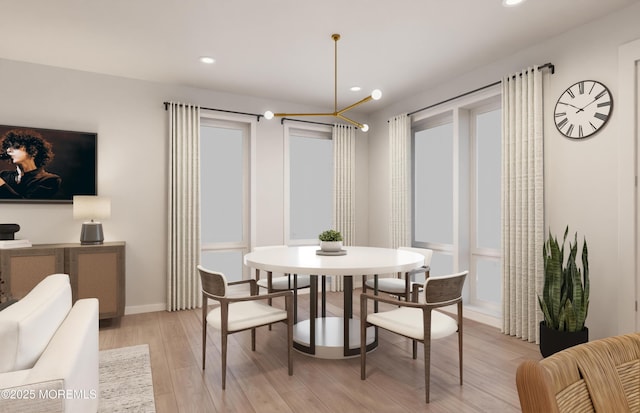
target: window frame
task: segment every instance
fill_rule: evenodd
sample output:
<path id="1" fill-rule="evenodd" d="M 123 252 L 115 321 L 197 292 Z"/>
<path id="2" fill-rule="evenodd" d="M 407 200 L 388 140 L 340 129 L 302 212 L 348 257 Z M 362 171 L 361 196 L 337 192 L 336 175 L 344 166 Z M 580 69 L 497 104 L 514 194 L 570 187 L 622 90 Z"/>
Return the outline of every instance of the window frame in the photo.
<path id="1" fill-rule="evenodd" d="M 200 127 L 212 127 L 238 129 L 243 130 L 243 210 L 242 215 L 243 219 L 242 242 L 227 242 L 200 244 L 201 254 L 208 252 L 239 252 L 243 256 L 253 249 L 255 243 L 256 225 L 256 210 L 254 201 L 256 196 L 256 155 L 255 151 L 257 122 L 257 118 L 248 118 L 244 115 L 238 115 L 214 112 L 202 111 L 200 117 Z M 241 264 L 242 279 L 250 279 L 250 270 Z M 203 177 L 201 176 L 200 180 L 202 185 Z"/>
<path id="2" fill-rule="evenodd" d="M 499 324 L 502 309 L 477 300 L 475 276 L 476 257 L 478 252 L 482 252 L 482 257 L 486 256 L 495 259 L 501 259 L 501 253 L 496 254 L 490 251 L 481 251 L 474 246 L 476 233 L 475 226 L 475 185 L 474 169 L 475 163 L 475 153 L 471 136 L 475 134 L 474 120 L 477 113 L 494 104 L 501 106 L 501 89 L 500 84 L 434 107 L 413 115 L 411 125 L 411 150 L 412 168 L 411 172 L 412 220 L 411 232 L 412 246 L 431 249 L 436 253 L 452 256 L 453 273 L 469 269 L 470 275 L 464 289 L 465 306 L 478 312 L 479 319 L 489 318 L 494 326 Z M 415 158 L 415 149 L 414 140 L 416 131 L 442 124 L 449 120 L 453 121 L 453 154 L 452 165 L 454 178 L 453 187 L 453 245 L 419 241 L 415 240 L 415 206 L 413 202 L 415 195 L 415 168 L 413 162 Z"/>
<path id="3" fill-rule="evenodd" d="M 479 299 L 477 293 L 478 273 L 477 271 L 479 258 L 500 263 L 502 259 L 501 247 L 497 249 L 481 247 L 477 245 L 478 236 L 477 215 L 478 202 L 477 189 L 477 176 L 475 172 L 477 169 L 477 141 L 478 139 L 475 119 L 479 115 L 503 108 L 499 96 L 482 102 L 470 109 L 470 132 L 469 136 L 470 150 L 470 166 L 469 170 L 470 196 L 470 214 L 469 243 L 469 260 L 470 268 L 474 275 L 473 277 L 469 277 L 470 284 L 469 293 L 469 305 L 479 308 L 491 315 L 500 316 L 502 310 L 501 303 L 494 303 Z"/>
<path id="4" fill-rule="evenodd" d="M 290 152 L 290 145 L 292 136 L 302 136 L 310 138 L 327 139 L 333 142 L 333 127 L 329 125 L 308 124 L 302 125 L 289 125 L 285 124 L 284 127 L 284 213 L 284 239 L 286 245 L 316 245 L 320 243 L 317 237 L 310 239 L 291 239 L 291 184 L 290 175 L 291 171 Z M 331 174 L 335 173 L 332 169 Z M 331 196 L 333 197 L 333 188 Z"/>

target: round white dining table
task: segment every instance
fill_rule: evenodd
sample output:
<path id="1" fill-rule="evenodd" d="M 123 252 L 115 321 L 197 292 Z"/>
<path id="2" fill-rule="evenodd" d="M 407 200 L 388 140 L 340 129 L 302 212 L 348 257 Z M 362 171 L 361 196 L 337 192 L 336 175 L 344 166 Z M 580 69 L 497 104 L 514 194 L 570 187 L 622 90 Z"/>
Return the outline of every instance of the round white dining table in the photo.
<path id="1" fill-rule="evenodd" d="M 311 276 L 310 311 L 310 318 L 296 323 L 294 329 L 294 347 L 301 352 L 320 358 L 345 358 L 360 355 L 359 321 L 353 318 L 352 306 L 353 276 L 388 274 L 409 271 L 424 265 L 424 256 L 415 252 L 396 249 L 372 247 L 352 246 L 344 246 L 345 255 L 318 255 L 319 246 L 295 246 L 263 249 L 246 254 L 243 263 L 248 267 L 265 271 L 270 278 L 273 272 L 298 275 L 305 274 Z M 317 306 L 318 276 L 331 276 L 344 277 L 344 302 L 343 317 L 326 317 L 323 304 L 322 316 L 318 317 Z M 367 330 L 367 351 L 376 347 L 377 341 L 374 327 Z"/>

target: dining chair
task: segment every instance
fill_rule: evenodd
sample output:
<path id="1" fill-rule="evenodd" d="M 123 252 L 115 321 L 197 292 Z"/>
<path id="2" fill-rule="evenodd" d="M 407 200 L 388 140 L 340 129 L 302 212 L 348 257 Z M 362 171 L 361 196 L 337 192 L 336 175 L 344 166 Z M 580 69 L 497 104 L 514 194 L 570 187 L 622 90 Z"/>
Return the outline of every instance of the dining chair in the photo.
<path id="1" fill-rule="evenodd" d="M 411 291 L 414 284 L 414 275 L 425 273 L 425 279 L 429 278 L 431 260 L 433 251 L 429 249 L 412 247 L 398 247 L 399 250 L 409 251 L 418 253 L 424 255 L 424 262 L 423 266 L 414 269 L 405 273 L 403 279 L 403 273 L 398 272 L 396 277 L 388 278 L 379 278 L 376 274 L 372 280 L 363 275 L 363 283 L 362 287 L 365 294 L 368 289 L 397 296 L 398 300 L 404 299 L 409 302 L 411 295 Z"/>
<path id="2" fill-rule="evenodd" d="M 255 269 L 255 277 L 258 287 L 265 289 L 269 293 L 289 290 L 293 291 L 293 315 L 294 323 L 297 323 L 297 293 L 299 289 L 310 288 L 311 283 L 309 275 L 285 274 L 283 276 L 273 277 L 268 276 L 265 278 L 260 278 L 260 269 Z M 274 245 L 270 246 L 254 247 L 254 251 L 279 248 L 287 248 L 287 245 Z"/>
<path id="3" fill-rule="evenodd" d="M 423 286 L 425 302 L 419 304 L 417 289 L 412 295 L 412 300 L 399 302 L 389 298 L 362 293 L 360 313 L 361 323 L 361 379 L 366 380 L 366 330 L 368 326 L 375 326 L 413 340 L 412 358 L 417 359 L 417 342 L 423 342 L 424 352 L 425 386 L 426 402 L 429 403 L 430 365 L 431 340 L 445 337 L 458 332 L 458 350 L 460 386 L 463 382 L 463 333 L 462 290 L 468 271 L 458 273 L 446 276 L 427 278 Z M 392 304 L 397 308 L 387 311 L 368 313 L 368 303 L 370 301 Z M 433 309 L 457 304 L 457 317 L 455 318 Z"/>
<path id="4" fill-rule="evenodd" d="M 256 328 L 280 322 L 284 322 L 287 326 L 288 375 L 293 375 L 293 364 L 292 357 L 293 341 L 292 292 L 288 291 L 259 295 L 256 281 L 252 279 L 232 282 L 228 282 L 224 274 L 206 269 L 200 265 L 197 266 L 201 278 L 203 303 L 202 304 L 202 368 L 205 369 L 206 349 L 207 325 L 221 331 L 222 390 L 226 388 L 227 342 L 227 335 L 251 329 L 251 348 L 254 352 L 256 348 Z M 251 294 L 244 296 L 227 296 L 229 286 L 244 284 L 249 283 Z M 267 304 L 267 299 L 285 297 L 287 308 L 283 310 Z M 209 311 L 208 298 L 217 301 L 220 305 Z"/>

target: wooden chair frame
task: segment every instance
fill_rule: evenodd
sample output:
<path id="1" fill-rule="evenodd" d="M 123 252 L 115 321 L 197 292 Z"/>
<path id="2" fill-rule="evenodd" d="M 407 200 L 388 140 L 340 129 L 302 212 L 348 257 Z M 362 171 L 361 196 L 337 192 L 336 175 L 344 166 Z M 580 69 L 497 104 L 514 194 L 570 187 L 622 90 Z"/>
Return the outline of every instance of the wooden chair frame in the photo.
<path id="1" fill-rule="evenodd" d="M 390 331 L 408 338 L 413 341 L 412 355 L 413 359 L 417 359 L 417 341 L 423 342 L 424 354 L 425 386 L 426 403 L 430 401 L 430 364 L 431 342 L 431 314 L 433 309 L 457 304 L 458 346 L 460 386 L 463 384 L 463 320 L 462 289 L 468 272 L 466 271 L 449 277 L 430 278 L 431 287 L 425 282 L 425 303 L 418 303 L 418 289 L 414 288 L 412 292 L 412 300 L 403 302 L 393 299 L 366 293 L 360 294 L 361 340 L 361 380 L 366 380 L 366 329 L 373 324 L 367 323 L 368 302 L 391 304 L 398 307 L 408 307 L 422 310 L 423 320 L 423 340 L 417 340 L 394 331 Z M 438 284 L 442 284 L 442 288 L 438 288 Z"/>
<path id="2" fill-rule="evenodd" d="M 250 285 L 250 296 L 238 296 L 228 297 L 216 295 L 208 291 L 220 291 L 221 288 L 226 291 L 226 287 L 216 280 L 206 276 L 209 271 L 199 266 L 202 284 L 202 321 L 203 325 L 202 332 L 202 368 L 205 369 L 206 351 L 207 322 L 208 308 L 208 298 L 219 302 L 221 314 L 221 351 L 222 373 L 222 389 L 224 390 L 226 386 L 227 350 L 227 335 L 251 329 L 251 348 L 254 352 L 256 348 L 256 328 L 267 325 L 271 325 L 276 323 L 265 323 L 241 330 L 228 331 L 229 304 L 247 301 L 269 300 L 274 298 L 285 297 L 287 319 L 276 322 L 284 322 L 287 326 L 287 340 L 288 374 L 290 377 L 293 373 L 293 361 L 292 357 L 293 347 L 293 295 L 292 291 L 287 291 L 258 295 L 258 289 L 256 281 L 252 279 L 225 283 L 228 286 L 246 284 Z"/>

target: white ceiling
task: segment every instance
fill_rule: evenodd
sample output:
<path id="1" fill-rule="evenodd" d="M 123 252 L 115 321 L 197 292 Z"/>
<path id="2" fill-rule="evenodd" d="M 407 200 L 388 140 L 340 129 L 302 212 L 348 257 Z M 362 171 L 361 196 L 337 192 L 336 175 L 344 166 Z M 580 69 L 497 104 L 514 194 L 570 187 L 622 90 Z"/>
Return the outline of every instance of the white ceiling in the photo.
<path id="1" fill-rule="evenodd" d="M 338 105 L 343 106 L 366 96 L 375 88 L 382 89 L 384 104 L 400 100 L 445 80 L 472 70 L 631 4 L 639 0 L 529 0 L 517 7 L 504 8 L 499 0 L 136 0 L 0 0 L 0 58 L 22 61 L 179 85 L 183 85 L 332 108 L 334 92 L 334 46 L 331 33 L 340 33 L 342 37 L 338 44 Z M 203 65 L 197 58 L 208 54 L 217 60 L 214 65 Z M 362 92 L 349 92 L 352 85 L 362 86 Z"/>

